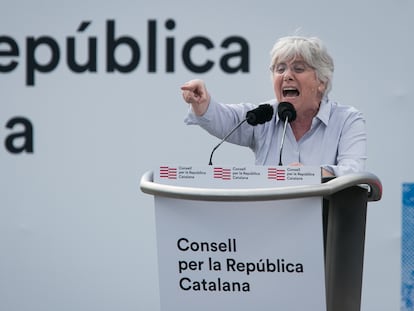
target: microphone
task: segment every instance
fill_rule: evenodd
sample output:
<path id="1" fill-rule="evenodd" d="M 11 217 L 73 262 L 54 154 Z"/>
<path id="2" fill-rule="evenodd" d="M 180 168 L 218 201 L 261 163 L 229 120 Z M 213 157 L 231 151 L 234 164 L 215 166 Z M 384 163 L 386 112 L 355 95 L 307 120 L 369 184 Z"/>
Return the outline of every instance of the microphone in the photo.
<path id="1" fill-rule="evenodd" d="M 285 137 L 286 133 L 287 124 L 295 120 L 296 118 L 296 111 L 294 107 L 291 103 L 287 102 L 280 102 L 278 106 L 278 115 L 281 120 L 284 121 L 284 125 L 281 144 L 280 148 L 279 159 L 279 166 L 282 166 L 282 154 L 284 142 Z"/>
<path id="2" fill-rule="evenodd" d="M 273 107 L 269 104 L 262 104 L 256 108 L 247 112 L 245 118 L 240 122 L 221 140 L 219 144 L 214 147 L 212 151 L 210 156 L 209 165 L 213 165 L 212 160 L 213 154 L 218 147 L 235 131 L 245 122 L 253 126 L 260 124 L 264 124 L 266 122 L 271 120 L 273 115 L 274 111 Z"/>
<path id="3" fill-rule="evenodd" d="M 273 107 L 269 104 L 264 104 L 260 105 L 256 108 L 246 113 L 246 119 L 248 124 L 255 126 L 258 124 L 263 124 L 266 122 L 271 120 L 273 115 Z"/>

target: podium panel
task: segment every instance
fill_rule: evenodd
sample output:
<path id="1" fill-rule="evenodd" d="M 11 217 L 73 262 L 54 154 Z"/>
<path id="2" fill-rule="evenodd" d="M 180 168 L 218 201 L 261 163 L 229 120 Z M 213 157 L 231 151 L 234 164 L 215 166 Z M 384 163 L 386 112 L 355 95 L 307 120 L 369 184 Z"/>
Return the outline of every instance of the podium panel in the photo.
<path id="1" fill-rule="evenodd" d="M 275 306 L 280 310 L 325 310 L 325 295 L 321 198 L 257 202 L 217 202 L 195 201 L 156 197 L 155 202 L 161 306 L 161 311 L 180 310 L 184 311 L 203 310 L 275 310 Z"/>
<path id="2" fill-rule="evenodd" d="M 281 309 L 302 310 L 309 308 L 316 310 L 326 310 L 322 219 L 322 197 L 242 202 L 235 200 L 217 200 L 213 201 L 193 200 L 155 196 L 155 206 L 160 286 L 161 311 L 178 310 L 219 310 L 223 309 L 252 310 L 272 310 L 276 307 Z M 155 182 L 166 185 L 189 187 L 193 189 L 208 188 L 226 191 L 230 188 L 242 191 L 247 187 L 260 189 L 306 184 L 321 184 L 320 167 L 225 167 L 161 166 L 155 177 Z"/>
<path id="3" fill-rule="evenodd" d="M 304 167 L 297 168 L 281 167 L 226 168 L 220 167 L 162 166 L 153 173 L 149 172 L 141 178 L 141 191 L 154 195 L 158 252 L 161 311 L 178 310 L 305 310 L 360 311 L 366 211 L 367 202 L 381 200 L 382 186 L 375 174 L 363 173 L 340 177 L 321 183 L 320 168 Z"/>

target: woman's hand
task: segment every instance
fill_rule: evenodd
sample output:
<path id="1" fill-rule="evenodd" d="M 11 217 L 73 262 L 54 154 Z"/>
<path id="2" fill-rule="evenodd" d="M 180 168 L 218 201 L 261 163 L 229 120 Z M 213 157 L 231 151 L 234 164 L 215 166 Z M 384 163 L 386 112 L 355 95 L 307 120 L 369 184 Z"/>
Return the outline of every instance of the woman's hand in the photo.
<path id="1" fill-rule="evenodd" d="M 210 96 L 207 91 L 205 84 L 202 80 L 198 79 L 194 79 L 196 80 L 191 80 L 187 82 L 183 85 L 181 87 L 183 99 L 192 106 L 193 112 L 198 116 L 202 116 L 207 110 L 208 106 L 210 102 Z"/>

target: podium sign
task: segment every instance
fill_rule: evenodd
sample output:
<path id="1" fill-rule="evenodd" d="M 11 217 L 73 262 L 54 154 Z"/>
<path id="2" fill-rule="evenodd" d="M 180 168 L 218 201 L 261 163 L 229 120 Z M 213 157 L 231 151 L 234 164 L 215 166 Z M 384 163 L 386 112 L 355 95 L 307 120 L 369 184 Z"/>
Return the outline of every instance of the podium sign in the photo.
<path id="1" fill-rule="evenodd" d="M 171 198 L 155 196 L 155 207 L 160 287 L 161 311 L 228 310 L 301 310 L 326 310 L 323 246 L 322 209 L 322 197 L 316 197 L 297 199 L 262 201 L 208 201 Z M 221 167 L 163 166 L 155 171 L 154 182 L 162 184 L 195 188 L 221 188 L 225 189 L 252 188 L 271 188 L 295 185 L 308 185 L 321 183 L 320 167 Z"/>

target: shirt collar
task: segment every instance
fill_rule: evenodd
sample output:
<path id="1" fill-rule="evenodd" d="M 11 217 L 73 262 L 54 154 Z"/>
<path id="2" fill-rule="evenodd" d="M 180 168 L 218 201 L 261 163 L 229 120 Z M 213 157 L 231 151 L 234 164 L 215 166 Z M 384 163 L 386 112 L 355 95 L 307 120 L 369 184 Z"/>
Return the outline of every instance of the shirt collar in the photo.
<path id="1" fill-rule="evenodd" d="M 326 125 L 328 125 L 329 121 L 329 117 L 331 112 L 331 106 L 327 97 L 325 95 L 322 100 L 320 105 L 319 110 L 316 116 L 315 117 L 320 120 L 320 121 Z M 277 124 L 280 120 L 278 116 L 277 110 L 277 106 L 274 107 L 276 112 L 275 114 L 276 116 L 275 120 Z"/>
<path id="2" fill-rule="evenodd" d="M 318 113 L 317 112 L 316 118 L 317 118 L 326 125 L 328 125 L 329 122 L 329 118 L 331 110 L 331 105 L 330 105 L 327 97 L 324 97 L 321 102 Z"/>

